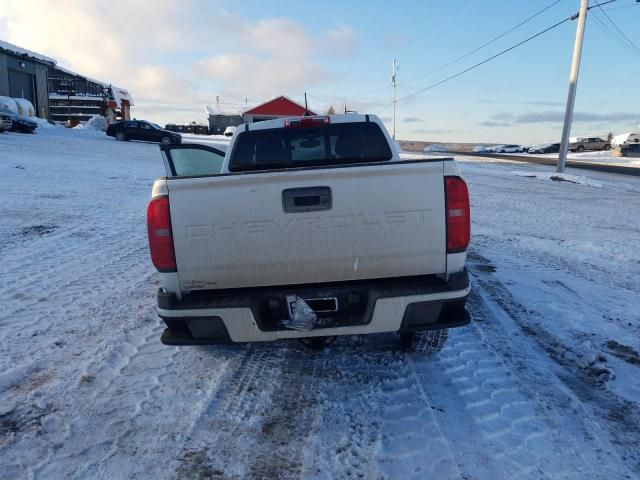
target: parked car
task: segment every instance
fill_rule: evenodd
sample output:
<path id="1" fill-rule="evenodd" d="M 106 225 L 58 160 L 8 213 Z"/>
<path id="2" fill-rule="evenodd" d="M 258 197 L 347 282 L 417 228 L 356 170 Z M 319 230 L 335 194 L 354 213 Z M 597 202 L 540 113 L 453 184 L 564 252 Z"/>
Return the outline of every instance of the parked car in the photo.
<path id="1" fill-rule="evenodd" d="M 107 128 L 106 135 L 114 137 L 119 141 L 137 140 L 141 141 L 156 142 L 166 145 L 175 144 L 181 144 L 182 138 L 180 134 L 166 130 L 155 124 L 147 121 L 139 120 L 128 120 L 126 121 L 121 121 L 110 124 Z"/>
<path id="2" fill-rule="evenodd" d="M 492 150 L 497 153 L 519 153 L 524 152 L 524 148 L 520 145 L 508 144 L 504 144 L 506 145 L 500 145 L 495 147 L 494 146 Z"/>
<path id="3" fill-rule="evenodd" d="M 484 153 L 496 153 L 498 149 L 504 146 L 503 144 L 499 144 L 501 145 L 497 145 L 486 147 Z"/>
<path id="4" fill-rule="evenodd" d="M 576 142 L 571 142 L 569 146 L 570 151 L 582 152 L 586 150 L 608 150 L 611 148 L 611 144 L 606 140 L 599 137 L 579 137 Z"/>
<path id="5" fill-rule="evenodd" d="M 528 149 L 528 153 L 531 154 L 539 153 L 542 154 L 554 153 L 558 153 L 560 149 L 560 143 L 546 143 L 542 144 L 536 145 Z"/>
<path id="6" fill-rule="evenodd" d="M 229 136 L 227 137 L 233 136 L 233 135 L 236 131 L 237 126 L 227 126 L 223 134 L 225 136 Z"/>
<path id="7" fill-rule="evenodd" d="M 629 144 L 640 143 L 640 134 L 636 133 L 628 132 L 630 133 L 621 134 L 613 137 L 612 142 L 612 146 L 619 146 Z"/>
<path id="8" fill-rule="evenodd" d="M 157 294 L 157 312 L 167 325 L 160 341 L 168 345 L 196 345 L 236 342 L 255 342 L 294 338 L 317 349 L 336 336 L 395 332 L 407 350 L 432 351 L 442 348 L 449 328 L 467 325 L 471 319 L 464 305 L 471 288 L 465 262 L 470 236 L 470 211 L 467 187 L 453 158 L 401 160 L 397 146 L 376 115 L 349 114 L 279 119 L 248 124 L 233 136 L 226 153 L 207 145 L 191 144 L 161 146 L 167 176 L 155 181 L 147 211 L 147 223 L 151 259 L 160 276 L 161 286 Z"/>
<path id="9" fill-rule="evenodd" d="M 0 113 L 0 132 L 9 131 L 12 127 L 12 121 L 10 116 L 5 114 Z"/>
<path id="10" fill-rule="evenodd" d="M 33 133 L 38 126 L 38 124 L 32 120 L 27 117 L 22 116 L 12 111 L 2 107 L 0 107 L 0 115 L 9 118 L 11 122 L 11 126 L 6 130 L 23 133 Z"/>
<path id="11" fill-rule="evenodd" d="M 636 143 L 632 143 L 621 145 L 620 149 L 622 157 L 627 157 L 640 158 L 640 142 Z"/>

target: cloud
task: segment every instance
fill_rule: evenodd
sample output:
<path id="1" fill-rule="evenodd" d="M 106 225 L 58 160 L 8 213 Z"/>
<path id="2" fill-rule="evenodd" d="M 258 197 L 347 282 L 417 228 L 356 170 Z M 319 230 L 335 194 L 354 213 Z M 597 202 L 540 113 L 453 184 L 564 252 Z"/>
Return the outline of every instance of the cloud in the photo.
<path id="1" fill-rule="evenodd" d="M 506 112 L 501 112 L 493 114 L 492 114 L 490 118 L 494 120 L 505 121 L 509 121 L 513 120 L 514 116 L 512 113 Z"/>
<path id="2" fill-rule="evenodd" d="M 357 40 L 355 32 L 349 27 L 345 25 L 340 25 L 333 29 L 326 31 L 321 37 L 324 48 L 329 50 L 333 54 L 337 54 L 346 55 L 356 50 L 357 44 Z"/>
<path id="3" fill-rule="evenodd" d="M 128 89 L 132 94 L 136 104 L 147 101 L 172 101 L 176 102 L 195 101 L 197 94 L 190 81 L 178 70 L 174 70 L 153 61 L 153 52 L 169 52 L 188 45 L 189 35 L 175 28 L 181 21 L 182 10 L 171 0 L 160 0 L 154 3 L 154 8 L 150 9 L 145 1 L 133 0 L 126 4 L 126 20 L 113 26 L 113 12 L 119 10 L 98 1 L 75 2 L 70 0 L 54 2 L 35 0 L 27 2 L 10 0 L 3 5 L 6 18 L 4 29 L 6 37 L 10 42 L 52 56 L 62 66 L 90 77 Z M 140 25 L 162 25 L 162 29 L 152 28 L 141 34 Z M 71 26 L 61 30 L 62 25 Z"/>
<path id="4" fill-rule="evenodd" d="M 566 104 L 560 101 L 540 100 L 509 100 L 487 99 L 480 99 L 477 103 L 490 104 L 500 104 L 523 105 L 548 106 L 561 106 Z"/>
<path id="5" fill-rule="evenodd" d="M 257 49 L 265 51 L 277 57 L 294 58 L 301 58 L 307 56 L 312 49 L 314 41 L 305 31 L 303 27 L 295 21 L 285 18 L 272 18 L 260 20 L 253 24 L 245 23 L 245 39 L 249 39 L 247 43 Z"/>
<path id="6" fill-rule="evenodd" d="M 560 101 L 526 101 L 521 103 L 525 104 L 541 106 L 554 106 L 565 105 L 565 103 Z"/>
<path id="7" fill-rule="evenodd" d="M 172 0 L 158 0 L 151 9 L 144 0 L 133 0 L 120 4 L 126 12 L 126 21 L 114 22 L 115 13 L 119 10 L 117 1 L 113 7 L 97 0 L 80 2 L 69 0 L 50 1 L 46 0 L 4 0 L 2 14 L 5 18 L 4 33 L 8 41 L 53 57 L 61 63 L 85 74 L 107 80 L 110 75 L 130 76 L 128 69 L 138 63 L 150 63 L 154 53 L 171 51 L 189 45 L 188 29 L 182 32 L 179 28 L 185 12 Z M 148 28 L 141 35 L 141 27 L 162 25 L 162 28 Z"/>
<path id="8" fill-rule="evenodd" d="M 146 105 L 145 111 L 155 111 L 166 119 L 170 118 L 170 106 L 174 104 L 176 113 L 184 114 L 186 105 L 194 105 L 193 118 L 201 116 L 201 105 L 218 95 L 227 101 L 240 102 L 247 98 L 252 102 L 258 102 L 277 94 L 301 95 L 306 89 L 332 79 L 332 65 L 323 63 L 324 58 L 350 54 L 358 48 L 357 34 L 350 26 L 341 23 L 317 32 L 308 31 L 302 24 L 292 19 L 280 16 L 254 19 L 213 9 L 213 15 L 194 0 L 156 0 L 151 9 L 146 0 L 114 0 L 106 3 L 101 0 L 28 0 L 3 0 L 0 16 L 0 37 L 19 45 L 53 57 L 63 66 L 77 72 L 127 89 L 132 93 L 137 109 Z M 354 101 L 347 106 L 365 111 L 363 106 Z M 126 12 L 121 19 L 116 12 Z"/>
<path id="9" fill-rule="evenodd" d="M 310 61 L 266 58 L 260 56 L 245 54 L 221 54 L 199 62 L 198 70 L 209 79 L 227 85 L 228 92 L 237 92 L 236 95 L 247 96 L 251 98 L 264 98 L 283 93 L 301 91 L 308 86 L 314 86 L 328 79 L 330 75 L 321 66 Z"/>
<path id="10" fill-rule="evenodd" d="M 635 122 L 640 118 L 640 114 L 636 113 L 619 112 L 615 113 L 600 113 L 574 112 L 573 119 L 574 122 Z M 534 112 L 518 115 L 515 120 L 516 123 L 524 124 L 535 123 L 560 123 L 564 121 L 565 111 L 542 111 L 538 112 Z"/>
<path id="11" fill-rule="evenodd" d="M 484 121 L 478 124 L 481 126 L 486 127 L 507 127 L 511 126 L 511 124 L 503 122 L 488 121 Z"/>
<path id="12" fill-rule="evenodd" d="M 130 80 L 128 85 L 124 87 L 136 92 L 136 97 L 134 101 L 139 103 L 147 101 L 153 102 L 162 99 L 166 101 L 181 102 L 192 101 L 195 88 L 187 79 L 176 74 L 168 68 L 158 65 L 144 64 L 135 68 L 135 77 Z"/>
<path id="13" fill-rule="evenodd" d="M 444 129 L 430 129 L 427 128 L 423 129 L 413 129 L 409 132 L 416 133 L 436 134 L 453 133 L 457 131 L 458 130 Z"/>
<path id="14" fill-rule="evenodd" d="M 266 53 L 273 57 L 282 58 L 308 58 L 319 53 L 345 55 L 353 52 L 357 47 L 357 36 L 353 29 L 346 25 L 340 24 L 334 27 L 314 35 L 307 32 L 301 24 L 291 19 L 283 17 L 267 18 L 254 21 L 250 21 L 237 15 L 224 12 L 220 12 L 212 19 L 211 23 L 216 25 L 216 45 L 226 50 L 258 51 Z"/>
<path id="15" fill-rule="evenodd" d="M 420 118 L 416 117 L 407 117 L 403 119 L 402 122 L 409 123 L 419 122 L 422 121 Z"/>

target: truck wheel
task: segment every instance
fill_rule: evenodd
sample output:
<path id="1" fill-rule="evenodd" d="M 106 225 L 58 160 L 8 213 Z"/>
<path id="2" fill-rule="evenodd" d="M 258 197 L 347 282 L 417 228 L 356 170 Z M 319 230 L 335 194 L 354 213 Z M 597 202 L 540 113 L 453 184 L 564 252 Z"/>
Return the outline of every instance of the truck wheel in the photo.
<path id="1" fill-rule="evenodd" d="M 117 132 L 115 136 L 115 139 L 119 141 L 124 141 L 126 140 L 126 136 L 125 136 L 124 132 Z"/>
<path id="2" fill-rule="evenodd" d="M 408 352 L 425 353 L 433 353 L 442 351 L 446 343 L 448 336 L 448 329 L 436 329 L 416 332 L 404 333 L 400 335 L 402 349 Z"/>
<path id="3" fill-rule="evenodd" d="M 576 150 L 578 152 L 583 152 L 585 150 L 584 146 L 581 145 L 577 147 Z"/>

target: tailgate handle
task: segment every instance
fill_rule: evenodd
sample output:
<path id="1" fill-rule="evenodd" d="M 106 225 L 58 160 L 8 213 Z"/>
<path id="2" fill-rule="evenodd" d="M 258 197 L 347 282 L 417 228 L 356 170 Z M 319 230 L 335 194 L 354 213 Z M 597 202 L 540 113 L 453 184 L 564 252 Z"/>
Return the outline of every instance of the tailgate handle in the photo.
<path id="1" fill-rule="evenodd" d="M 282 197 L 283 209 L 285 213 L 303 212 L 329 210 L 332 208 L 332 197 L 330 187 L 311 187 L 287 189 L 282 192 Z"/>

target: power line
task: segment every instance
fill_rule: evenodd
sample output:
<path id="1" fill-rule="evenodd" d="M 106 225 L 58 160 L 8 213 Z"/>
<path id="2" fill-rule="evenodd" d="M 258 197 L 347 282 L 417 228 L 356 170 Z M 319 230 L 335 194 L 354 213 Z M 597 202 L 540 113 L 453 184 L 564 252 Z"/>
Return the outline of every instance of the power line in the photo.
<path id="1" fill-rule="evenodd" d="M 539 32 L 516 44 L 490 57 L 467 68 L 438 82 L 405 96 L 404 96 L 397 100 L 399 102 L 415 96 L 419 94 L 443 84 L 468 72 L 499 57 L 520 46 L 569 21 L 574 17 L 570 16 Z"/>
<path id="2" fill-rule="evenodd" d="M 502 38 L 543 13 L 562 1 L 563 0 L 556 0 L 541 10 L 532 15 L 513 27 L 512 27 L 501 34 L 486 42 L 476 48 L 461 56 L 425 74 L 418 76 L 406 81 L 398 83 L 398 85 L 404 85 L 410 83 L 438 72 L 466 58 L 480 50 Z"/>
<path id="3" fill-rule="evenodd" d="M 603 10 L 609 11 L 612 11 L 622 9 L 633 7 L 637 7 L 640 6 L 639 3 L 634 0 L 633 1 L 633 3 L 625 5 L 621 5 L 616 7 L 607 8 Z"/>
<path id="4" fill-rule="evenodd" d="M 504 32 L 463 55 L 429 72 L 410 79 L 403 82 L 398 82 L 397 86 L 405 85 L 438 72 L 468 57 L 512 32 L 540 15 L 562 1 L 563 0 L 555 0 L 550 4 Z M 349 96 L 335 97 L 329 100 L 345 100 L 373 94 L 390 89 L 391 85 L 383 87 Z"/>
<path id="5" fill-rule="evenodd" d="M 631 41 L 617 25 L 602 8 L 599 4 L 598 6 L 599 8 L 601 12 L 602 12 L 609 22 L 624 39 L 629 46 L 634 50 L 640 54 L 640 48 Z"/>
<path id="6" fill-rule="evenodd" d="M 626 43 L 606 24 L 599 17 L 594 15 L 592 18 L 595 20 L 597 25 L 610 37 L 615 41 L 622 47 L 628 50 L 633 54 L 639 58 L 640 58 L 640 54 L 633 49 Z"/>
<path id="7" fill-rule="evenodd" d="M 376 115 L 378 115 L 392 105 L 393 105 L 394 102 L 393 101 L 388 103 L 377 112 Z"/>

